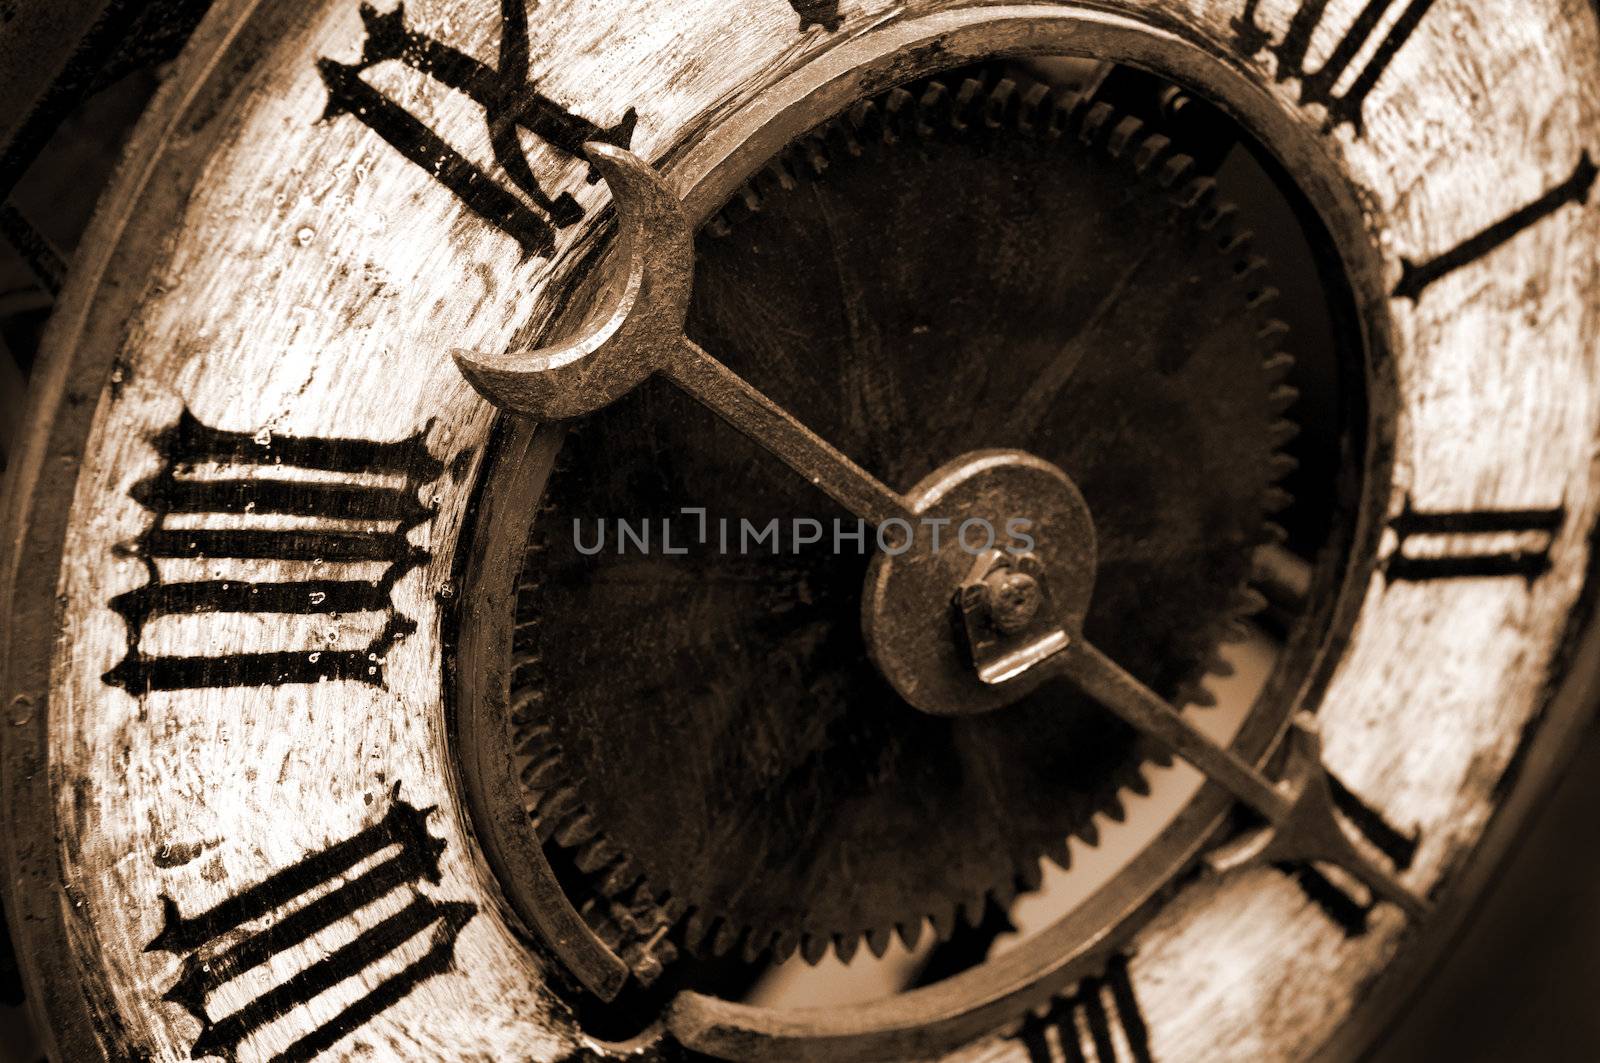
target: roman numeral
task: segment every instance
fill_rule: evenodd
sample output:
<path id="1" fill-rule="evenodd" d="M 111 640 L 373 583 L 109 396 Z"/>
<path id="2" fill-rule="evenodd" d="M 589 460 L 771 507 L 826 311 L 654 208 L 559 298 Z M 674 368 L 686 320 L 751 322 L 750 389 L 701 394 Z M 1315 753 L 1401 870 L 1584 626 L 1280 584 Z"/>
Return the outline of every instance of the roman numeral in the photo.
<path id="1" fill-rule="evenodd" d="M 800 30 L 803 31 L 814 25 L 822 26 L 827 32 L 836 32 L 842 23 L 838 0 L 789 0 L 790 5 L 800 17 Z"/>
<path id="2" fill-rule="evenodd" d="M 429 835 L 425 820 L 432 809 L 417 809 L 399 798 L 396 786 L 388 813 L 373 825 L 274 874 L 206 911 L 185 918 L 171 898 L 163 893 L 164 927 L 145 949 L 183 955 L 177 979 L 162 998 L 182 1006 L 201 1023 L 201 1033 L 191 1050 L 191 1057 L 220 1056 L 230 1059 L 247 1038 L 351 978 L 390 958 L 374 986 L 371 975 L 363 981 L 367 991 L 273 1056 L 274 1063 L 308 1061 L 411 992 L 417 985 L 449 968 L 457 935 L 477 911 L 471 903 L 434 901 L 417 888 L 423 880 L 437 885 L 444 842 Z M 260 993 L 213 1019 L 206 999 L 222 985 L 234 984 L 236 993 L 250 982 Z M 319 946 L 285 977 L 279 959 L 330 928 Z M 357 911 L 379 911 L 358 922 Z"/>
<path id="3" fill-rule="evenodd" d="M 1293 16 L 1283 40 L 1275 45 L 1256 19 L 1260 0 L 1247 0 L 1242 14 L 1232 22 L 1238 48 L 1248 57 L 1268 49 L 1277 59 L 1277 80 L 1299 79 L 1301 103 L 1322 105 L 1327 109 L 1326 130 L 1345 123 L 1353 126 L 1358 136 L 1363 130 L 1363 108 L 1367 98 L 1395 56 L 1419 25 L 1436 0 L 1404 0 L 1403 8 L 1367 60 L 1341 93 L 1335 90 L 1365 50 L 1396 0 L 1368 0 L 1348 30 L 1316 72 L 1305 69 L 1312 41 L 1327 12 L 1331 0 L 1305 0 Z"/>
<path id="4" fill-rule="evenodd" d="M 1564 506 L 1547 509 L 1454 511 L 1427 513 L 1416 510 L 1408 496 L 1402 512 L 1389 523 L 1398 540 L 1381 567 L 1388 582 L 1477 577 L 1521 577 L 1532 582 L 1550 569 L 1550 550 L 1565 519 Z M 1459 549 L 1421 556 L 1406 551 L 1409 539 L 1420 536 L 1475 536 L 1523 536 L 1537 540 L 1540 545 L 1498 549 Z"/>
<path id="5" fill-rule="evenodd" d="M 1417 838 L 1403 833 L 1390 824 L 1383 816 L 1350 790 L 1330 772 L 1327 778 L 1335 805 L 1348 822 L 1392 862 L 1398 872 L 1409 868 L 1415 857 L 1418 844 Z M 1319 906 L 1330 919 L 1341 928 L 1348 937 L 1359 937 L 1367 931 L 1369 915 L 1376 904 L 1370 899 L 1363 903 L 1310 863 L 1276 865 L 1277 869 L 1293 878 L 1307 898 Z"/>
<path id="6" fill-rule="evenodd" d="M 317 64 L 329 96 L 322 120 L 350 114 L 368 126 L 401 154 L 453 192 L 472 211 L 516 240 L 527 257 L 546 255 L 554 248 L 554 229 L 580 220 L 583 211 L 569 192 L 550 198 L 533 172 L 520 144 L 520 130 L 528 131 L 571 157 L 583 158 L 583 144 L 592 140 L 629 148 L 637 116 L 630 107 L 615 126 L 604 128 L 570 112 L 535 88 L 531 76 L 526 0 L 501 0 L 499 66 L 489 66 L 456 49 L 405 27 L 403 5 L 385 14 L 364 3 L 359 10 L 367 33 L 361 58 L 353 65 L 322 58 Z M 524 199 L 498 184 L 494 178 L 449 145 L 428 126 L 360 78 L 363 70 L 391 59 L 400 62 L 465 95 L 482 108 L 493 155 L 510 184 Z M 591 183 L 599 178 L 591 166 L 588 178 Z"/>
<path id="7" fill-rule="evenodd" d="M 1109 960 L 1104 977 L 1085 979 L 1071 996 L 1058 997 L 1043 1016 L 1030 1016 L 1011 1039 L 1019 1041 L 1027 1050 L 1030 1063 L 1082 1063 L 1089 1058 L 1099 1063 L 1151 1063 L 1148 1031 L 1129 978 L 1126 957 L 1119 955 Z"/>
<path id="8" fill-rule="evenodd" d="M 443 471 L 419 433 L 396 443 L 340 438 L 256 436 L 210 428 L 187 411 L 152 441 L 164 461 L 158 471 L 134 484 L 130 495 L 155 516 L 149 528 L 124 549 L 145 564 L 148 582 L 109 601 L 128 627 L 128 653 L 103 679 L 138 696 L 151 691 L 232 686 L 265 686 L 340 680 L 383 683 L 382 656 L 417 625 L 394 609 L 390 595 L 397 581 L 430 556 L 408 541 L 408 531 L 431 518 L 433 509 L 421 501 L 418 489 Z M 149 655 L 141 648 L 149 627 L 164 620 L 230 614 L 327 617 L 327 625 L 306 645 L 199 655 Z M 342 631 L 363 628 L 371 637 L 353 648 Z M 253 580 L 262 567 L 290 579 Z M 216 575 L 224 567 L 238 573 L 233 579 Z"/>
<path id="9" fill-rule="evenodd" d="M 1600 172 L 1587 150 L 1581 157 L 1571 177 L 1536 200 L 1446 252 L 1419 264 L 1408 258 L 1404 260 L 1402 277 L 1394 292 L 1396 298 L 1418 300 L 1424 290 L 1443 277 L 1488 255 L 1521 233 L 1570 204 L 1584 206 Z"/>

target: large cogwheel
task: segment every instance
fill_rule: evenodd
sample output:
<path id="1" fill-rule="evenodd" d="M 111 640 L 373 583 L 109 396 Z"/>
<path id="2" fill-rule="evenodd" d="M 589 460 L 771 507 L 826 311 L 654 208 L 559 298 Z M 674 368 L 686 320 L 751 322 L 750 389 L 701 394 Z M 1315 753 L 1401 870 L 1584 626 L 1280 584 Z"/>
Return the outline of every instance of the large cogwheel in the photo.
<path id="1" fill-rule="evenodd" d="M 895 931 L 912 944 L 928 922 L 941 936 L 1039 882 L 1041 856 L 1067 867 L 1069 837 L 1095 844 L 1098 816 L 1122 817 L 1122 794 L 1146 789 L 1142 765 L 1164 758 L 1110 714 L 1066 686 L 1050 685 L 1000 712 L 938 719 L 903 704 L 867 658 L 859 593 L 868 556 L 848 537 L 856 521 L 675 389 L 652 383 L 574 429 L 550 480 L 524 568 L 514 696 L 532 818 L 543 836 L 569 848 L 600 929 L 646 974 L 671 949 L 818 960 L 831 945 L 847 960 L 863 939 L 880 954 Z M 905 490 L 951 456 L 985 447 L 1022 448 L 1060 466 L 1081 488 L 1099 529 L 1099 571 L 1085 636 L 1159 693 L 1178 701 L 1206 701 L 1200 682 L 1255 597 L 1247 588 L 1254 551 L 1274 537 L 1290 391 L 1264 263 L 1206 179 L 1160 135 L 1076 96 L 988 74 L 960 81 L 923 81 L 867 102 L 800 139 L 701 231 L 690 335 L 892 487 Z M 795 547 L 793 519 L 818 520 L 822 541 Z M 741 535 L 780 522 L 779 552 Z M 636 537 L 618 542 L 619 519 Z"/>

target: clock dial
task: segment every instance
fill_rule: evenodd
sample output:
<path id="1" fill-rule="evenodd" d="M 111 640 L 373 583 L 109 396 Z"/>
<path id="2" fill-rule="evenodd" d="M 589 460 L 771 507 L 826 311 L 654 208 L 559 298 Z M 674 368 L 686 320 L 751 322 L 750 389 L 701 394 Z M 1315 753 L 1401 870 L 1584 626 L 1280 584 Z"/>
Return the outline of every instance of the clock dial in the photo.
<path id="1" fill-rule="evenodd" d="M 5 912 L 55 1053 L 65 1058 L 626 1058 L 1285 1059 L 1364 1048 L 1409 964 L 1447 938 L 1589 707 L 1600 397 L 1600 221 L 1594 203 L 1600 15 L 1579 0 L 1184 0 L 1033 5 L 689 0 L 268 5 L 218 0 L 146 114 L 67 275 L 31 385 L 32 421 L 6 472 Z M 1329 334 L 1285 334 L 1276 234 L 1227 204 L 1249 155 L 1320 271 Z M 887 954 L 922 965 L 892 996 L 807 1009 L 763 989 L 786 971 L 847 971 Z M 1235 705 L 1205 706 L 1240 633 L 1266 648 L 1265 676 Z M 1035 518 L 1027 548 L 964 550 L 969 521 Z M 781 552 L 713 548 L 719 518 L 782 529 Z M 1030 901 L 1062 885 L 1073 900 L 1016 941 L 1003 936 Z M 848 555 L 830 537 L 845 517 L 864 548 Z M 943 553 L 916 539 L 931 519 L 951 537 Z M 596 517 L 634 537 L 590 544 Z M 799 517 L 826 529 L 793 551 Z"/>

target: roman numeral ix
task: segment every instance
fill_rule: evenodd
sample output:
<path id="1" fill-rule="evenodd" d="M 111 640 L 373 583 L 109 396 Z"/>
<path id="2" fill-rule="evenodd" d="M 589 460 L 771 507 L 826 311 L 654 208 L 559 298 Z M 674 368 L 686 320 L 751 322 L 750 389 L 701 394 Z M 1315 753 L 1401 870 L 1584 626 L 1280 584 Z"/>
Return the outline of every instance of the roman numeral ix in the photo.
<path id="1" fill-rule="evenodd" d="M 1388 582 L 1478 577 L 1519 577 L 1531 581 L 1549 571 L 1551 546 L 1565 520 L 1564 506 L 1546 509 L 1419 512 L 1408 497 L 1401 513 L 1389 523 L 1397 538 L 1396 546 L 1380 566 Z M 1538 540 L 1539 545 L 1503 549 L 1475 550 L 1470 547 L 1421 556 L 1406 551 L 1410 539 L 1423 536 L 1500 536 L 1523 535 Z"/>
<path id="2" fill-rule="evenodd" d="M 1242 14 L 1232 22 L 1236 43 L 1242 53 L 1250 57 L 1268 49 L 1277 59 L 1277 80 L 1299 79 L 1301 103 L 1323 105 L 1327 110 L 1326 129 L 1349 123 L 1359 136 L 1363 130 L 1363 109 L 1367 98 L 1396 55 L 1416 29 L 1436 0 L 1405 0 L 1403 8 L 1360 70 L 1356 71 L 1342 92 L 1336 89 L 1365 50 L 1396 0 L 1368 0 L 1355 20 L 1317 71 L 1305 69 L 1313 38 L 1325 18 L 1331 0 L 1305 0 L 1293 16 L 1283 40 L 1275 45 L 1257 19 L 1260 0 L 1247 0 Z"/>
<path id="3" fill-rule="evenodd" d="M 571 157 L 583 158 L 582 144 L 592 140 L 629 148 L 637 116 L 631 107 L 614 126 L 603 128 L 571 112 L 536 89 L 531 76 L 526 0 L 501 0 L 498 67 L 489 66 L 456 49 L 405 27 L 403 5 L 383 14 L 363 2 L 360 11 L 366 34 L 362 57 L 353 65 L 322 58 L 317 64 L 329 96 L 322 120 L 353 114 L 400 153 L 455 194 L 472 211 L 517 241 L 526 257 L 546 255 L 554 248 L 554 229 L 580 220 L 583 211 L 568 192 L 551 198 L 533 172 L 519 138 L 524 129 Z M 515 191 L 508 190 L 410 113 L 361 79 L 362 71 L 389 60 L 397 60 L 473 100 L 482 109 L 494 158 Z M 590 183 L 599 178 L 591 166 Z"/>
<path id="4" fill-rule="evenodd" d="M 152 691 L 231 686 L 264 686 L 339 680 L 383 683 L 382 656 L 417 625 L 394 609 L 390 594 L 399 579 L 430 556 L 408 541 L 407 533 L 433 516 L 418 491 L 443 471 L 419 433 L 397 442 L 315 437 L 268 437 L 212 429 L 187 412 L 152 440 L 164 462 L 157 472 L 133 485 L 131 496 L 156 516 L 146 531 L 124 549 L 146 565 L 147 584 L 109 600 L 127 626 L 127 654 L 103 679 L 138 696 Z M 232 614 L 280 615 L 287 622 L 272 631 L 295 629 L 305 644 L 193 655 L 148 654 L 142 647 L 151 625 Z M 295 616 L 324 618 L 319 625 L 289 623 Z M 246 627 L 235 638 L 271 638 Z M 364 623 L 369 639 L 352 648 L 349 632 L 359 639 Z M 186 638 L 188 645 L 207 646 L 205 638 Z"/>
<path id="5" fill-rule="evenodd" d="M 1012 1037 L 1026 1048 L 1031 1063 L 1081 1063 L 1088 1058 L 1100 1063 L 1151 1063 L 1148 1028 L 1140 1010 L 1128 972 L 1127 957 L 1119 955 L 1109 960 L 1104 977 L 1085 979 L 1073 994 L 1057 998 L 1043 1016 L 1030 1016 Z"/>
<path id="6" fill-rule="evenodd" d="M 375 824 L 278 872 L 209 909 L 186 918 L 172 899 L 163 894 L 164 927 L 145 949 L 184 955 L 178 977 L 163 999 L 181 1005 L 201 1023 L 202 1031 L 191 1050 L 192 1057 L 220 1056 L 230 1060 L 246 1038 L 384 960 L 397 956 L 374 986 L 369 974 L 362 994 L 273 1056 L 274 1063 L 296 1063 L 311 1059 L 401 999 L 427 979 L 448 970 L 458 934 L 477 911 L 471 903 L 434 901 L 417 888 L 422 880 L 437 884 L 444 842 L 429 835 L 425 821 L 431 809 L 417 809 L 399 798 L 397 785 L 389 812 Z M 343 928 L 343 943 L 304 957 L 307 962 L 271 985 L 268 964 L 330 928 Z M 219 987 L 242 980 L 260 982 L 260 993 L 223 1015 L 212 1017 L 206 1001 Z M 395 893 L 406 901 L 386 915 L 358 923 L 354 914 Z"/>

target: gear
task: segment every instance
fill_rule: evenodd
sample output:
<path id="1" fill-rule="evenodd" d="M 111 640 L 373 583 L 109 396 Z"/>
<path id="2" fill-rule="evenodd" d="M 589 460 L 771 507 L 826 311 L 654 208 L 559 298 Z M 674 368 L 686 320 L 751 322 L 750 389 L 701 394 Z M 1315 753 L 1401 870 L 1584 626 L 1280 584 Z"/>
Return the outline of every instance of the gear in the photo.
<path id="1" fill-rule="evenodd" d="M 1086 635 L 1150 686 L 1179 702 L 1208 702 L 1202 678 L 1222 665 L 1216 648 L 1261 601 L 1247 587 L 1253 551 L 1275 537 L 1292 398 L 1264 263 L 1208 179 L 1164 139 L 1103 105 L 989 74 L 954 84 L 932 79 L 873 98 L 796 142 L 701 229 L 690 335 L 888 484 L 903 491 L 951 456 L 983 447 L 1020 447 L 1056 463 L 1079 484 L 1097 524 L 1100 563 Z M 1086 697 L 1053 684 L 998 712 L 960 719 L 931 718 L 902 703 L 867 660 L 858 611 L 866 554 L 836 551 L 828 533 L 813 549 L 723 553 L 718 529 L 810 517 L 854 529 L 855 520 L 684 395 L 655 381 L 574 429 L 549 483 L 524 566 L 513 687 L 532 821 L 543 837 L 570 848 L 586 879 L 585 913 L 645 978 L 680 944 L 701 953 L 820 959 L 830 944 L 847 961 L 863 939 L 880 955 L 894 932 L 913 945 L 928 920 L 940 936 L 1039 883 L 1041 855 L 1067 868 L 1070 837 L 1095 845 L 1097 815 L 1121 819 L 1123 793 L 1147 791 L 1142 765 L 1168 758 Z M 621 519 L 657 534 L 652 553 L 614 541 L 590 553 L 598 522 Z"/>

